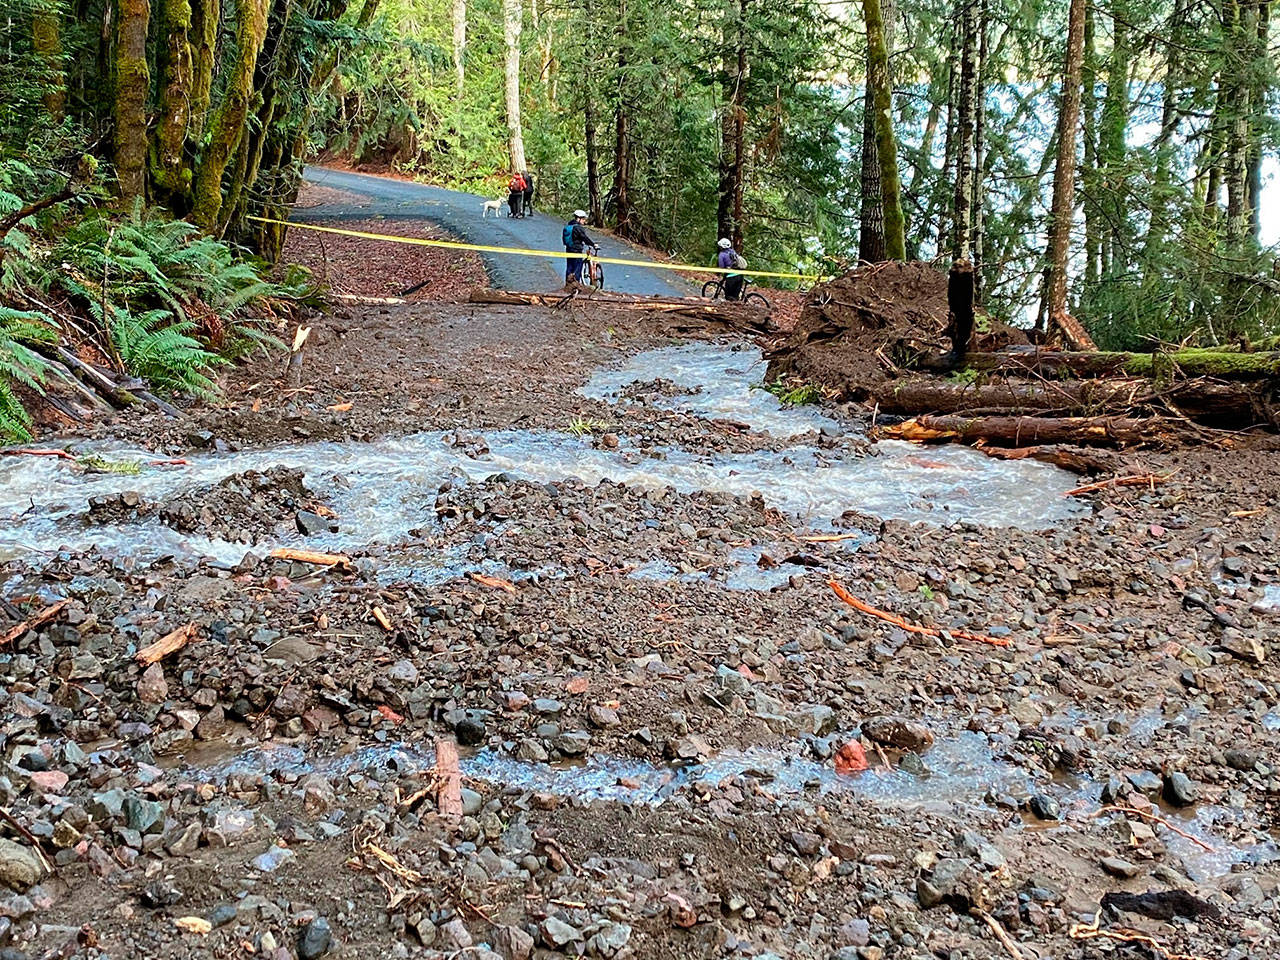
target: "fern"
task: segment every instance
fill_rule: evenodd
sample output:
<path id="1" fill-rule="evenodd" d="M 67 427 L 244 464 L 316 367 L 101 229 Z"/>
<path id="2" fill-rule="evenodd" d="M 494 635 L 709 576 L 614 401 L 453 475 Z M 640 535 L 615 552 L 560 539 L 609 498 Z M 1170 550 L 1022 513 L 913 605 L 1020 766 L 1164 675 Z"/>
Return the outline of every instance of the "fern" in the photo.
<path id="1" fill-rule="evenodd" d="M 31 419 L 18 397 L 13 384 L 20 384 L 39 393 L 49 365 L 28 345 L 37 343 L 52 342 L 57 335 L 41 314 L 16 310 L 0 305 L 0 440 L 21 442 L 31 439 L 30 429 Z"/>
<path id="2" fill-rule="evenodd" d="M 117 313 L 110 322 L 111 337 L 122 362 L 130 372 L 161 387 L 204 397 L 216 395 L 216 385 L 207 373 L 226 360 L 206 350 L 190 335 L 195 326 L 188 321 L 181 321 L 165 310 L 157 309 L 140 314 Z"/>

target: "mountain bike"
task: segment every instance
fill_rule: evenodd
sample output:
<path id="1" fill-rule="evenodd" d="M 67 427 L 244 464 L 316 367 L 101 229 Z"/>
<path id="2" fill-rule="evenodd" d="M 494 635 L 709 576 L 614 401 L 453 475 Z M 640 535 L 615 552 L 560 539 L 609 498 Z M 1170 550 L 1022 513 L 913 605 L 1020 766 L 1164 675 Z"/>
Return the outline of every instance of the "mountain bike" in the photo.
<path id="1" fill-rule="evenodd" d="M 743 291 L 739 302 L 745 303 L 771 309 L 771 304 L 765 296 L 758 292 L 748 292 L 747 288 L 752 285 L 751 277 L 744 277 Z M 706 281 L 702 287 L 701 296 L 707 299 L 718 300 L 724 298 L 724 286 L 725 276 Z"/>
<path id="2" fill-rule="evenodd" d="M 597 252 L 590 252 L 583 250 L 582 284 L 596 290 L 603 290 L 605 286 L 605 274 L 603 265 L 594 258 Z"/>

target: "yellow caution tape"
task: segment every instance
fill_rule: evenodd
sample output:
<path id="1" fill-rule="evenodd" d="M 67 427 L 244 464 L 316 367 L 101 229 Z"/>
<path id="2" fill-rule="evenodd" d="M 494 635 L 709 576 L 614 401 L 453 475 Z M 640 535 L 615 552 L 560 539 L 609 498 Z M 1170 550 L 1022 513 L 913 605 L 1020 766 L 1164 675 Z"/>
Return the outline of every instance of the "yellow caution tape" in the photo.
<path id="1" fill-rule="evenodd" d="M 458 250 L 561 259 L 571 255 L 564 251 L 551 251 L 486 245 L 358 231 L 255 216 L 248 216 L 252 221 L 364 239 Z M 641 267 L 648 269 L 673 270 L 823 282 L 832 278 L 804 274 L 665 263 L 608 257 L 592 256 L 594 262 Z"/>

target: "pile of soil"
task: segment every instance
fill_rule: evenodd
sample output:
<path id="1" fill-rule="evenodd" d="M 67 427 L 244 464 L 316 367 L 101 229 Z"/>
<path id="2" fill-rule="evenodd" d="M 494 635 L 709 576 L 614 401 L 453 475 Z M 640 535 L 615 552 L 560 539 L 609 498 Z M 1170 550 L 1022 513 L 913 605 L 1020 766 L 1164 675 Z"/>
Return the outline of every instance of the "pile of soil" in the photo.
<path id="1" fill-rule="evenodd" d="M 896 377 L 896 367 L 923 354 L 944 355 L 952 346 L 945 332 L 948 322 L 947 277 L 930 263 L 891 261 L 862 267 L 812 289 L 803 307 L 798 322 L 785 344 L 771 353 L 767 381 L 793 378 L 823 386 L 843 399 L 863 400 L 873 395 L 877 387 Z M 971 349 L 990 350 L 1029 342 L 1022 331 L 980 315 Z"/>

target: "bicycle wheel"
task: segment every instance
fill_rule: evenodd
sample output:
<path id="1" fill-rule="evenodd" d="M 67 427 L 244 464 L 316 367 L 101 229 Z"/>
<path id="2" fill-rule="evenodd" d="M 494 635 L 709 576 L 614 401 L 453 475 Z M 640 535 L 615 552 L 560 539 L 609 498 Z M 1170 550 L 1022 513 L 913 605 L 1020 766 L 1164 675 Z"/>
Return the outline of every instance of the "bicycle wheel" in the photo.
<path id="1" fill-rule="evenodd" d="M 716 280 L 707 280 L 702 287 L 701 297 L 715 300 L 719 299 L 722 293 L 722 281 Z"/>
<path id="2" fill-rule="evenodd" d="M 761 306 L 767 309 L 771 309 L 771 303 L 760 293 L 753 292 L 747 294 L 744 299 L 745 303 L 753 305 Z"/>

